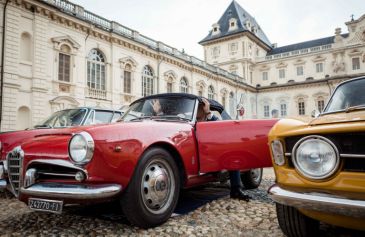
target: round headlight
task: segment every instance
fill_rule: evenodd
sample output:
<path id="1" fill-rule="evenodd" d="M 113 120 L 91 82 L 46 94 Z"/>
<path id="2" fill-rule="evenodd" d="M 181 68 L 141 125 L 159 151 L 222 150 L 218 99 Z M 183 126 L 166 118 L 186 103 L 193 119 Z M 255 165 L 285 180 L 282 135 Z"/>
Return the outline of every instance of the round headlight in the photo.
<path id="1" fill-rule="evenodd" d="M 89 162 L 92 158 L 94 150 L 94 143 L 93 139 L 89 133 L 85 132 L 80 132 L 82 133 L 76 134 L 71 138 L 71 139 L 69 143 L 69 155 L 70 157 L 75 163 L 80 164 L 85 164 Z"/>
<path id="2" fill-rule="evenodd" d="M 296 168 L 302 175 L 311 179 L 323 179 L 328 177 L 332 175 L 337 169 L 339 165 L 339 155 L 335 145 L 329 140 L 323 137 L 319 136 L 310 136 L 302 139 L 298 141 L 293 150 L 293 163 Z"/>

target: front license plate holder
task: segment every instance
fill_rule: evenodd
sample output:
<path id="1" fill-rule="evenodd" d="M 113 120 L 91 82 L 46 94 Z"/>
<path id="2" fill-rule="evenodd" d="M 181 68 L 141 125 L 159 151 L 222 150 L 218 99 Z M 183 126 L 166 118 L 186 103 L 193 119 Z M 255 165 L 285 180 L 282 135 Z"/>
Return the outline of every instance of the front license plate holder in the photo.
<path id="1" fill-rule="evenodd" d="M 63 201 L 56 200 L 52 200 L 33 198 L 29 198 L 28 203 L 29 208 L 33 210 L 39 211 L 50 212 L 59 214 L 62 213 L 63 203 Z"/>

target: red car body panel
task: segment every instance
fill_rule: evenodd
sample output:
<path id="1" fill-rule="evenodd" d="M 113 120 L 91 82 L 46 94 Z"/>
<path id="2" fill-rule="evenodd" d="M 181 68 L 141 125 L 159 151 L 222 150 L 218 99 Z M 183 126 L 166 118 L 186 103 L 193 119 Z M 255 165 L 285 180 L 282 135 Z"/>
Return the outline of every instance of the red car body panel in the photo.
<path id="1" fill-rule="evenodd" d="M 125 188 L 128 184 L 143 153 L 148 148 L 154 145 L 165 146 L 175 150 L 179 155 L 183 166 L 185 179 L 184 186 L 188 187 L 206 182 L 212 179 L 205 176 L 197 176 L 201 173 L 214 172 L 224 170 L 247 170 L 253 168 L 272 166 L 267 141 L 267 133 L 277 120 L 218 121 L 197 123 L 195 136 L 195 127 L 188 123 L 170 122 L 161 122 L 144 120 L 137 122 L 122 123 L 84 127 L 79 127 L 64 129 L 58 133 L 53 130 L 51 135 L 42 134 L 22 144 L 22 148 L 25 153 L 23 175 L 29 164 L 36 159 L 58 159 L 69 160 L 68 149 L 68 144 L 73 134 L 82 131 L 87 131 L 93 138 L 95 142 L 94 158 L 84 167 L 88 172 L 88 179 L 84 182 L 91 183 L 119 183 Z M 117 152 L 116 148 L 120 146 L 121 150 Z"/>
<path id="2" fill-rule="evenodd" d="M 6 158 L 6 154 L 10 151 L 15 147 L 21 144 L 25 141 L 38 135 L 45 134 L 52 132 L 54 132 L 54 129 L 34 129 L 32 130 L 16 131 L 12 132 L 8 132 L 0 133 L 0 140 L 2 143 L 1 155 L 1 159 L 5 159 Z"/>
<path id="3" fill-rule="evenodd" d="M 200 171 L 204 173 L 220 171 L 221 170 L 237 170 L 258 168 L 265 167 L 271 167 L 272 165 L 268 143 L 268 139 L 267 135 L 270 130 L 277 120 L 246 120 L 242 121 L 226 120 L 227 121 L 205 122 L 197 123 L 197 128 L 196 130 L 199 149 Z"/>
<path id="4" fill-rule="evenodd" d="M 164 122 L 162 127 L 162 122 L 148 121 L 143 121 L 139 122 L 123 123 L 77 128 L 63 129 L 62 133 L 43 134 L 22 144 L 22 148 L 25 154 L 23 163 L 24 167 L 23 171 L 23 175 L 32 161 L 38 159 L 58 159 L 69 160 L 68 149 L 68 145 L 72 134 L 81 131 L 87 131 L 93 138 L 95 142 L 94 157 L 85 167 L 88 172 L 88 177 L 87 182 L 92 183 L 117 183 L 122 185 L 122 187 L 126 187 L 133 174 L 139 160 L 145 150 L 149 147 L 155 144 L 166 146 L 176 150 L 181 158 L 186 177 L 198 174 L 198 168 L 196 144 L 192 125 L 188 123 Z M 117 146 L 122 147 L 120 152 L 115 151 Z"/>

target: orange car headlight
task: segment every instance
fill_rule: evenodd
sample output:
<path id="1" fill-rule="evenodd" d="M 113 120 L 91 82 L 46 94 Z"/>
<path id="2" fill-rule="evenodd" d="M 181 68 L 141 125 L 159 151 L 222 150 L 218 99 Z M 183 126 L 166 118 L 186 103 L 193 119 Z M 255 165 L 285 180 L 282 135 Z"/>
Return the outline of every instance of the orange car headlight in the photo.
<path id="1" fill-rule="evenodd" d="M 295 167 L 299 173 L 308 178 L 313 179 L 323 179 L 328 177 L 335 173 L 338 167 L 340 162 L 339 155 L 338 151 L 335 145 L 328 139 L 324 137 L 320 136 L 312 135 L 314 136 L 308 136 L 303 138 L 297 142 L 293 149 L 293 162 Z"/>

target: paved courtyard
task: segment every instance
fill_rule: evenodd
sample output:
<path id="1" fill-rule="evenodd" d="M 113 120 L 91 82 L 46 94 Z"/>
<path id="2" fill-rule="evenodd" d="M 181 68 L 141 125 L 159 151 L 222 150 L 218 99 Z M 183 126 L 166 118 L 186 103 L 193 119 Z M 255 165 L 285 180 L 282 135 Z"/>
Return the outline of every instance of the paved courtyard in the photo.
<path id="1" fill-rule="evenodd" d="M 69 208 L 61 215 L 29 211 L 27 206 L 4 193 L 0 193 L 0 236 L 127 236 L 243 236 L 247 237 L 272 236 L 284 236 L 280 229 L 276 218 L 275 205 L 268 197 L 266 193 L 268 188 L 274 181 L 274 175 L 272 169 L 265 169 L 264 178 L 260 189 L 247 191 L 252 198 L 249 203 L 228 198 L 229 190 L 227 184 L 213 184 L 200 189 L 185 191 L 176 211 L 184 214 L 174 214 L 167 223 L 157 228 L 146 230 L 131 227 L 117 208 L 115 203 L 79 208 Z M 363 232 L 358 232 L 325 225 L 321 225 L 321 236 L 365 236 Z M 212 192 L 217 199 L 211 200 Z M 193 206 L 201 206 L 196 208 Z"/>

